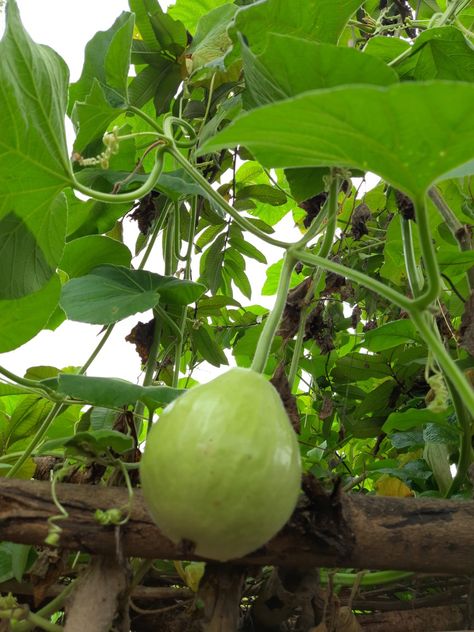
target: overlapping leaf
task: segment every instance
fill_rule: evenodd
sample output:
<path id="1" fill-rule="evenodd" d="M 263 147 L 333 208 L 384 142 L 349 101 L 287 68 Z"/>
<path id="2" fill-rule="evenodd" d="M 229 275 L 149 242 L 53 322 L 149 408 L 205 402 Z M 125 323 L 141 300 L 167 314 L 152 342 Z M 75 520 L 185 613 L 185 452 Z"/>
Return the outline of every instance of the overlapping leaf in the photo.
<path id="1" fill-rule="evenodd" d="M 378 85 L 387 85 L 398 82 L 397 74 L 380 60 L 350 48 L 339 47 L 329 44 L 322 44 L 290 36 L 270 33 L 267 38 L 267 46 L 258 57 L 247 46 L 242 46 L 242 51 L 247 91 L 246 92 L 245 104 L 252 107 L 262 105 L 293 96 L 309 90 L 328 88 L 340 85 L 360 83 Z"/>
<path id="2" fill-rule="evenodd" d="M 61 373 L 57 378 L 48 379 L 43 382 L 63 395 L 106 408 L 121 408 L 125 406 L 135 404 L 137 400 L 142 400 L 151 410 L 170 403 L 185 391 L 165 386 L 141 386 L 122 379 L 97 377 Z"/>
<path id="3" fill-rule="evenodd" d="M 471 113 L 474 100 L 474 85 L 457 82 L 432 81 L 424 83 L 407 83 L 383 88 L 364 86 L 344 87 L 305 93 L 297 97 L 259 108 L 241 116 L 199 149 L 201 154 L 236 145 L 245 145 L 265 167 L 339 166 L 373 171 L 398 188 L 416 197 L 422 195 L 433 182 L 456 173 L 474 173 L 474 118 Z"/>
<path id="4" fill-rule="evenodd" d="M 41 289 L 54 274 L 63 249 L 66 226 L 66 205 L 58 195 L 71 179 L 64 127 L 64 118 L 67 96 L 68 70 L 62 59 L 51 48 L 34 43 L 24 29 L 21 22 L 16 1 L 12 0 L 7 6 L 7 22 L 5 34 L 0 43 L 0 119 L 2 123 L 0 138 L 0 256 L 3 263 L 0 275 L 0 299 L 17 299 Z"/>
<path id="5" fill-rule="evenodd" d="M 241 8 L 236 15 L 232 33 L 241 32 L 254 52 L 260 52 L 264 46 L 265 38 L 261 35 L 269 32 L 290 35 L 314 41 L 336 43 L 345 25 L 349 19 L 362 3 L 360 0 L 340 0 L 336 3 L 332 0 L 294 0 L 290 3 L 286 0 L 266 0 Z"/>
<path id="6" fill-rule="evenodd" d="M 82 153 L 87 145 L 101 137 L 109 123 L 114 119 L 125 106 L 128 96 L 127 90 L 134 20 L 134 15 L 123 12 L 109 30 L 97 32 L 86 46 L 84 65 L 80 79 L 70 86 L 69 108 L 77 133 L 75 144 L 75 150 Z"/>
<path id="7" fill-rule="evenodd" d="M 157 303 L 185 305 L 194 301 L 202 294 L 205 288 L 200 284 L 171 277 L 163 276 L 143 270 L 131 270 L 121 266 L 103 265 L 92 270 L 90 274 L 70 280 L 62 289 L 61 305 L 69 319 L 96 324 L 106 324 L 115 322 L 138 312 L 142 312 L 154 307 Z"/>

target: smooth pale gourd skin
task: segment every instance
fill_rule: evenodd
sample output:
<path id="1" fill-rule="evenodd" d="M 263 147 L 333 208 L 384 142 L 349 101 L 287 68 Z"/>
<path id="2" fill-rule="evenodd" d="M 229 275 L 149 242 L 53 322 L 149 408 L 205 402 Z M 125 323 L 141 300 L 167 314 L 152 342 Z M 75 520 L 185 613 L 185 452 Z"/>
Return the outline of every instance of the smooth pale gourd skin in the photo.
<path id="1" fill-rule="evenodd" d="M 159 529 L 175 543 L 185 539 L 195 543 L 195 553 L 203 557 L 222 561 L 243 556 L 265 544 L 286 522 L 294 510 L 300 490 L 301 464 L 298 443 L 277 391 L 263 376 L 249 369 L 233 368 L 210 382 L 191 389 L 168 406 L 150 432 L 140 466 L 141 483 L 146 504 Z"/>

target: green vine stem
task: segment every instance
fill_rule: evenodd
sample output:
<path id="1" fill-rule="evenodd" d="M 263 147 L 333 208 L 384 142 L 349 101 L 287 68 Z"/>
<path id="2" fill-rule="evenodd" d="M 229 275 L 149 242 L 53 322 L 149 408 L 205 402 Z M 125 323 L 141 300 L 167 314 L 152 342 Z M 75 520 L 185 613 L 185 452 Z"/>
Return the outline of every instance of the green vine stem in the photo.
<path id="1" fill-rule="evenodd" d="M 170 205 L 166 205 L 161 213 L 160 217 L 158 219 L 155 223 L 150 239 L 148 243 L 144 254 L 137 269 L 143 270 L 150 256 L 157 239 L 159 233 L 163 227 L 168 216 Z"/>
<path id="2" fill-rule="evenodd" d="M 474 415 L 474 391 L 459 368 L 439 340 L 431 327 L 427 325 L 423 317 L 423 310 L 418 307 L 415 301 L 409 299 L 395 290 L 360 272 L 310 253 L 296 249 L 292 251 L 297 260 L 310 265 L 320 266 L 325 269 L 347 277 L 351 281 L 358 283 L 405 310 L 409 313 L 415 325 L 434 355 L 439 365 L 452 382 L 459 393 L 470 413 Z"/>
<path id="3" fill-rule="evenodd" d="M 415 297 L 419 296 L 423 286 L 423 280 L 421 277 L 415 256 L 413 244 L 413 237 L 411 227 L 411 221 L 402 217 L 401 224 L 402 240 L 405 264 L 407 272 L 407 278 L 413 296 Z"/>
<path id="4" fill-rule="evenodd" d="M 352 586 L 359 578 L 360 582 L 359 585 L 363 587 L 369 587 L 402 581 L 413 576 L 414 572 L 392 571 L 380 571 L 364 573 L 361 578 L 361 573 L 350 573 L 338 572 L 331 574 L 325 571 L 320 571 L 320 581 L 325 584 L 329 582 L 330 576 L 334 585 L 341 586 Z"/>
<path id="5" fill-rule="evenodd" d="M 470 415 L 474 416 L 474 390 L 462 372 L 444 346 L 432 324 L 428 322 L 424 313 L 417 309 L 409 310 L 410 317 L 430 350 L 447 379 L 451 382 L 461 400 L 469 411 Z M 471 432 L 470 423 L 469 421 L 469 427 L 462 430 L 466 432 Z"/>
<path id="6" fill-rule="evenodd" d="M 63 403 L 56 403 L 51 410 L 38 429 L 30 442 L 20 457 L 6 473 L 4 478 L 13 478 L 18 472 L 31 455 L 43 438 L 52 422 L 66 407 Z"/>
<path id="7" fill-rule="evenodd" d="M 432 187 L 429 191 L 429 196 L 440 213 L 453 236 L 457 240 L 462 251 L 471 251 L 473 246 L 472 243 L 471 235 L 467 227 L 460 222 L 444 199 L 437 187 Z M 474 289 L 474 267 L 471 267 L 467 272 L 467 276 L 470 289 Z"/>
<path id="8" fill-rule="evenodd" d="M 46 386 L 35 380 L 31 380 L 17 375 L 0 365 L 0 373 L 16 384 L 23 386 L 26 388 L 34 390 L 36 392 L 40 391 L 48 397 L 52 396 L 54 392 L 52 389 Z"/>
<path id="9" fill-rule="evenodd" d="M 130 112 L 141 118 L 146 122 L 156 131 L 158 135 L 164 138 L 163 130 L 153 118 L 140 109 L 134 106 L 129 105 L 126 110 Z"/>
<path id="10" fill-rule="evenodd" d="M 223 211 L 227 213 L 244 229 L 248 231 L 267 243 L 282 248 L 286 249 L 290 247 L 290 243 L 278 240 L 265 233 L 252 224 L 249 220 L 242 216 L 229 204 L 221 196 L 211 185 L 175 147 L 167 147 L 166 149 L 175 159 L 178 163 L 204 191 L 207 197 L 212 199 Z"/>
<path id="11" fill-rule="evenodd" d="M 289 289 L 292 271 L 297 260 L 294 255 L 293 250 L 289 249 L 286 253 L 281 272 L 274 307 L 270 312 L 265 322 L 263 329 L 259 338 L 251 368 L 255 371 L 260 373 L 264 372 L 266 364 L 270 351 L 272 343 L 278 328 L 285 306 Z"/>
<path id="12" fill-rule="evenodd" d="M 155 321 L 152 343 L 150 347 L 143 382 L 143 386 L 147 386 L 152 384 L 156 369 L 156 360 L 161 340 L 162 324 L 158 313 L 154 308 L 153 313 Z M 136 404 L 134 414 L 135 414 L 137 429 L 137 434 L 139 434 L 139 427 L 141 424 L 141 419 L 143 415 L 145 406 L 143 402 L 140 399 Z"/>
<path id="13" fill-rule="evenodd" d="M 404 295 L 390 287 L 371 277 L 361 272 L 307 251 L 294 248 L 293 252 L 296 258 L 302 262 L 308 265 L 321 268 L 345 277 L 354 282 L 366 287 L 371 291 L 378 294 L 389 301 L 408 311 L 412 305 L 412 301 Z"/>
<path id="14" fill-rule="evenodd" d="M 109 203 L 115 203 L 132 202 L 146 195 L 155 187 L 163 168 L 165 143 L 158 146 L 156 153 L 156 157 L 154 166 L 147 179 L 140 187 L 132 191 L 120 194 L 106 193 L 92 189 L 84 185 L 77 180 L 73 174 L 72 179 L 71 186 L 87 196 L 102 202 Z"/>
<path id="15" fill-rule="evenodd" d="M 436 257 L 429 225 L 429 220 L 426 200 L 426 196 L 424 195 L 419 198 L 414 200 L 415 214 L 417 223 L 421 253 L 425 271 L 426 284 L 422 293 L 412 301 L 411 309 L 416 308 L 419 310 L 427 309 L 439 296 L 441 290 L 440 273 Z"/>
<path id="16" fill-rule="evenodd" d="M 447 384 L 453 404 L 461 435 L 461 443 L 456 475 L 445 496 L 450 496 L 457 491 L 465 480 L 472 460 L 472 451 L 471 447 L 472 435 L 471 419 L 458 390 L 452 380 L 452 376 L 440 362 L 438 355 L 437 360 L 443 370 L 445 380 Z M 410 220 L 402 219 L 402 238 L 405 262 L 408 280 L 414 297 L 420 296 L 421 289 L 414 251 Z M 445 357 L 452 358 L 445 349 L 433 316 L 425 311 L 418 314 L 419 318 L 424 322 L 426 330 L 430 331 L 437 342 L 439 349 L 443 349 Z M 427 342 L 428 349 L 433 349 Z"/>
<path id="17" fill-rule="evenodd" d="M 448 498 L 457 492 L 465 481 L 468 475 L 470 466 L 474 459 L 472 444 L 472 440 L 474 432 L 472 417 L 466 409 L 460 396 L 450 379 L 446 379 L 451 398 L 460 429 L 461 435 L 460 448 L 456 473 L 449 488 L 445 494 Z"/>
<path id="18" fill-rule="evenodd" d="M 64 588 L 59 595 L 55 597 L 42 608 L 35 613 L 33 619 L 30 616 L 27 620 L 12 624 L 12 632 L 29 632 L 35 628 L 38 624 L 38 619 L 32 620 L 36 617 L 42 617 L 44 620 L 50 617 L 56 612 L 62 608 L 66 600 L 74 590 L 75 586 L 75 581 L 73 581 Z"/>
<path id="19" fill-rule="evenodd" d="M 191 208 L 189 220 L 189 227 L 187 239 L 188 246 L 184 258 L 185 264 L 184 279 L 191 279 L 191 257 L 196 229 L 198 209 L 198 200 L 197 196 L 194 196 L 191 203 Z M 185 306 L 182 310 L 179 321 L 180 337 L 179 335 L 175 349 L 174 366 L 172 382 L 172 386 L 176 388 L 178 386 L 181 357 L 185 332 L 187 308 Z"/>
<path id="20" fill-rule="evenodd" d="M 329 194 L 323 209 L 318 216 L 313 222 L 306 234 L 296 245 L 296 247 L 302 247 L 311 240 L 312 236 L 311 234 L 308 240 L 308 235 L 313 225 L 318 223 L 319 215 L 327 215 L 328 219 L 324 238 L 319 250 L 318 255 L 326 259 L 332 247 L 337 224 L 338 198 L 340 182 L 333 169 L 331 183 L 329 189 Z M 304 340 L 306 321 L 309 314 L 309 307 L 305 306 L 301 312 L 299 325 L 292 356 L 288 379 L 291 390 L 295 388 L 296 378 Z M 318 286 L 322 273 L 321 268 L 317 268 L 313 274 L 313 278 L 311 286 L 309 290 L 309 295 L 314 294 L 314 289 Z"/>
<path id="21" fill-rule="evenodd" d="M 102 349 L 112 333 L 116 324 L 114 323 L 107 326 L 105 330 L 101 339 L 89 357 L 79 371 L 80 376 L 81 375 L 85 374 L 87 370 L 96 358 Z"/>

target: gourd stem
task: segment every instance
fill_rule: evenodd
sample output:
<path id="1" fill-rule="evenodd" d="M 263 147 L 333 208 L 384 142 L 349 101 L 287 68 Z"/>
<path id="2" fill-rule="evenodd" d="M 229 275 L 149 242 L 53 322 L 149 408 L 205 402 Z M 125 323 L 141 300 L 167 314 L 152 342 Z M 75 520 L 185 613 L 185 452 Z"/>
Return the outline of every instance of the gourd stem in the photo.
<path id="1" fill-rule="evenodd" d="M 301 249 L 293 249 L 292 251 L 296 259 L 311 266 L 320 266 L 322 269 L 330 271 L 345 277 L 352 281 L 361 285 L 378 294 L 389 301 L 408 311 L 412 305 L 412 301 L 402 294 L 388 286 L 357 270 L 345 266 Z"/>
<path id="2" fill-rule="evenodd" d="M 264 372 L 267 361 L 273 340 L 277 331 L 286 303 L 292 272 L 297 259 L 294 255 L 292 249 L 288 249 L 286 253 L 281 271 L 275 303 L 265 322 L 263 329 L 259 338 L 251 368 L 255 371 L 260 373 Z"/>

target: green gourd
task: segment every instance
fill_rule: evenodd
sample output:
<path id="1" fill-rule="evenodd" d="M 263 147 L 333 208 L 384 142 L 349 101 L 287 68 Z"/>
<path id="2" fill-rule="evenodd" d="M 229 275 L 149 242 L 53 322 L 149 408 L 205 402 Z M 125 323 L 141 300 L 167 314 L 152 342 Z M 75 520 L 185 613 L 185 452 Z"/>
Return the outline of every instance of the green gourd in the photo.
<path id="1" fill-rule="evenodd" d="M 167 407 L 149 434 L 140 467 L 141 484 L 148 510 L 161 531 L 175 543 L 186 540 L 194 543 L 195 553 L 203 557 L 222 561 L 243 556 L 262 546 L 283 527 L 295 508 L 300 489 L 301 471 L 300 453 L 296 437 L 277 391 L 263 376 L 249 369 L 233 368 L 206 384 L 192 388 Z"/>

